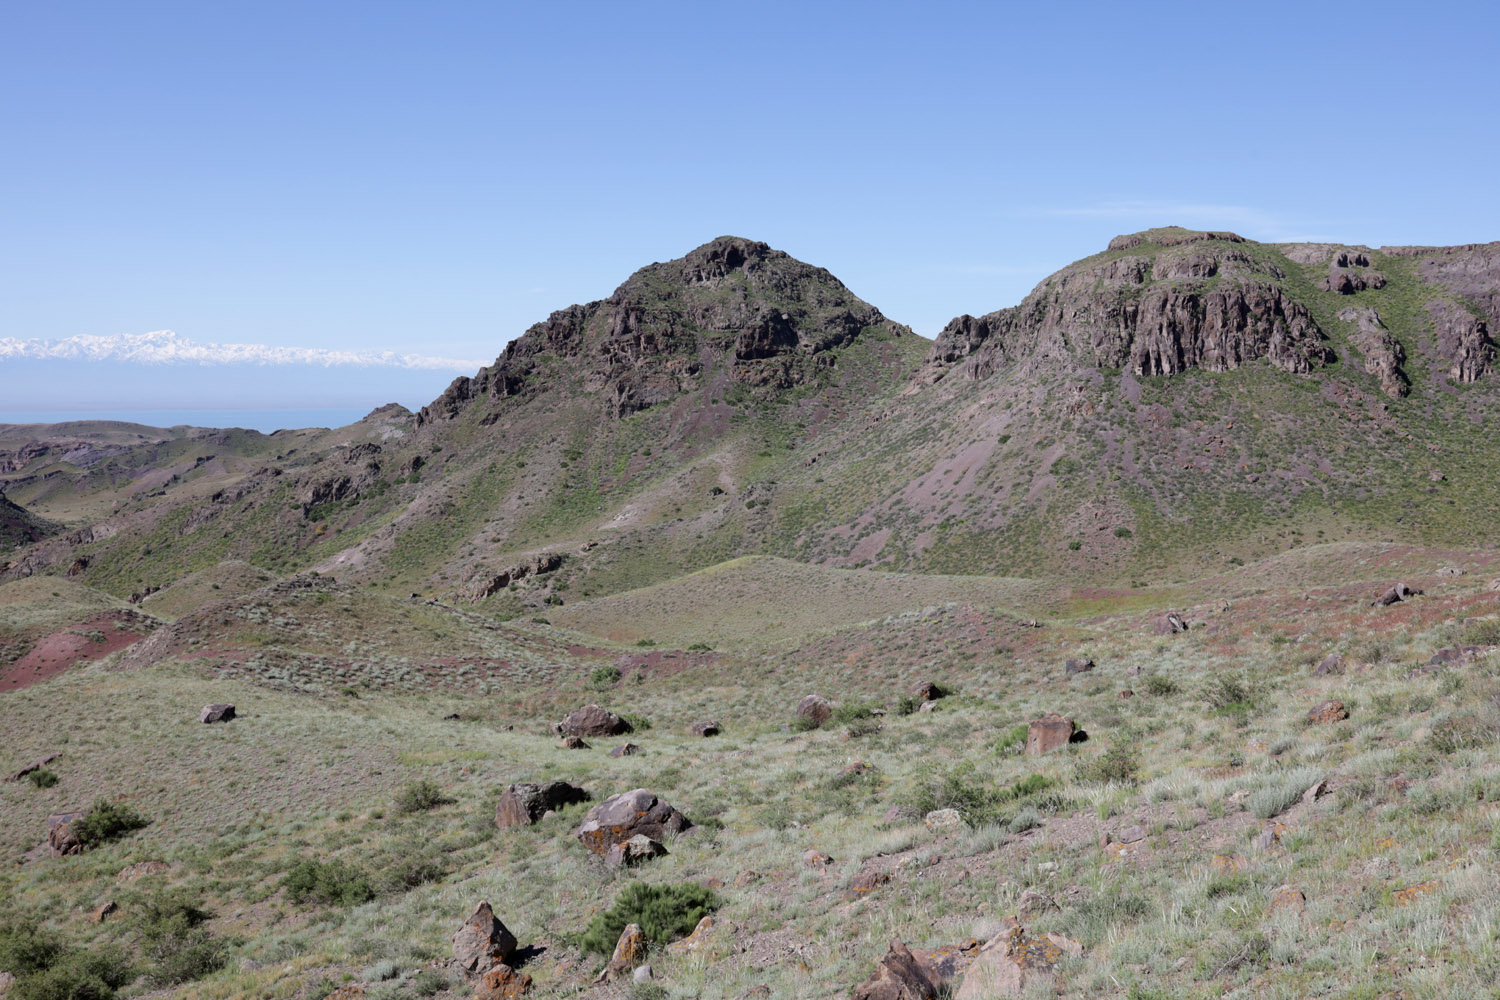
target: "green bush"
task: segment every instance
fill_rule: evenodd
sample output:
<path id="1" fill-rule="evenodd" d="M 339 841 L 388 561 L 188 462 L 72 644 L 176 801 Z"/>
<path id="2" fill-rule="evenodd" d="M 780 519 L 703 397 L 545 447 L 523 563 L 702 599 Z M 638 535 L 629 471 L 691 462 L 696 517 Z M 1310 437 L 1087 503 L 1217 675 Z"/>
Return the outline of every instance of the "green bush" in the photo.
<path id="1" fill-rule="evenodd" d="M 1075 778 L 1078 782 L 1088 784 L 1105 784 L 1109 783 L 1134 784 L 1138 778 L 1139 762 L 1134 752 L 1126 746 L 1116 745 L 1097 756 L 1091 759 L 1080 762 L 1075 769 Z"/>
<path id="2" fill-rule="evenodd" d="M 31 772 L 28 777 L 29 782 L 35 787 L 41 789 L 51 788 L 58 784 L 59 779 L 55 773 L 44 769 L 39 769 Z"/>
<path id="3" fill-rule="evenodd" d="M 596 690 L 606 690 L 614 686 L 620 681 L 622 674 L 618 667 L 611 665 L 597 667 L 591 674 L 589 681 L 590 687 Z"/>
<path id="4" fill-rule="evenodd" d="M 331 905 L 351 906 L 369 901 L 375 894 L 368 875 L 358 867 L 339 860 L 321 862 L 314 859 L 305 859 L 292 867 L 281 882 L 289 899 L 296 903 L 310 902 Z"/>
<path id="5" fill-rule="evenodd" d="M 442 805 L 449 804 L 456 800 L 445 797 L 439 785 L 429 779 L 423 779 L 405 786 L 397 793 L 394 804 L 398 813 L 405 814 L 428 811 Z"/>
<path id="6" fill-rule="evenodd" d="M 997 753 L 1005 756 L 1018 755 L 1024 752 L 1029 732 L 1029 726 L 1022 724 L 1013 727 L 999 738 L 993 747 Z"/>
<path id="7" fill-rule="evenodd" d="M 47 969 L 64 953 L 64 947 L 56 936 L 29 923 L 21 922 L 11 922 L 0 926 L 0 970 L 8 971 L 19 978 Z"/>
<path id="8" fill-rule="evenodd" d="M 227 960 L 227 944 L 213 936 L 205 925 L 212 915 L 204 909 L 196 897 L 179 890 L 160 892 L 143 900 L 139 907 L 142 956 L 148 961 L 147 981 L 152 987 L 161 988 L 197 980 L 223 967 Z"/>
<path id="9" fill-rule="evenodd" d="M 921 700 L 909 695 L 903 695 L 897 701 L 895 708 L 897 716 L 908 716 L 915 713 L 921 704 Z"/>
<path id="10" fill-rule="evenodd" d="M 1081 549 L 1082 545 L 1081 541 L 1077 540 L 1074 540 L 1069 542 L 1067 546 L 1070 551 L 1077 551 Z"/>
<path id="11" fill-rule="evenodd" d="M 1202 690 L 1202 696 L 1212 709 L 1222 714 L 1235 714 L 1247 712 L 1253 707 L 1254 693 L 1248 682 L 1241 678 L 1228 674 L 1220 674 L 1209 680 Z"/>
<path id="12" fill-rule="evenodd" d="M 105 946 L 67 950 L 44 970 L 18 979 L 12 990 L 6 993 L 7 1000 L 14 996 L 15 1000 L 112 1000 L 118 989 L 134 979 L 134 973 L 122 953 L 116 948 Z"/>
<path id="13" fill-rule="evenodd" d="M 1462 633 L 1462 642 L 1466 645 L 1489 646 L 1500 645 L 1500 619 L 1491 619 L 1474 622 Z"/>
<path id="14" fill-rule="evenodd" d="M 94 847 L 149 825 L 149 820 L 128 806 L 101 798 L 96 800 L 87 812 L 73 823 L 72 830 L 84 847 Z"/>
<path id="15" fill-rule="evenodd" d="M 1116 538 L 1127 539 L 1133 537 L 1133 532 L 1127 527 L 1122 526 L 1114 528 L 1113 533 Z"/>
<path id="16" fill-rule="evenodd" d="M 1167 696 L 1177 692 L 1178 686 L 1174 680 L 1168 676 L 1157 674 L 1149 674 L 1144 679 L 1144 686 L 1147 693 L 1153 696 Z"/>
<path id="17" fill-rule="evenodd" d="M 689 934 L 702 918 L 716 910 L 722 903 L 713 891 L 695 884 L 653 885 L 637 882 L 626 887 L 609 909 L 595 916 L 578 940 L 578 947 L 583 951 L 608 956 L 612 953 L 624 928 L 631 923 L 639 925 L 648 944 L 657 947 Z"/>
<path id="18" fill-rule="evenodd" d="M 447 977 L 442 973 L 436 970 L 429 969 L 421 972 L 412 980 L 411 987 L 412 993 L 418 997 L 426 997 L 434 995 L 447 989 L 450 983 Z"/>

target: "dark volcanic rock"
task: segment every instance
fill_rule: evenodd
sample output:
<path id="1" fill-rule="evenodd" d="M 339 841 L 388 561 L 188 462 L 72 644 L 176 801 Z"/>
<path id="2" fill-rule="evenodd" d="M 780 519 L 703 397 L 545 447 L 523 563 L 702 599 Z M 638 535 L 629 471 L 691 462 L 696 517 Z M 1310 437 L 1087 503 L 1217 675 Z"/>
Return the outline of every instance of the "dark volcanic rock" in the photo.
<path id="1" fill-rule="evenodd" d="M 811 694 L 804 697 L 799 703 L 796 710 L 796 715 L 807 722 L 813 728 L 819 728 L 828 721 L 832 714 L 833 708 L 832 703 L 819 695 Z"/>
<path id="2" fill-rule="evenodd" d="M 514 952 L 517 946 L 517 939 L 494 914 L 488 901 L 480 901 L 465 923 L 453 936 L 452 942 L 454 958 L 465 971 L 471 974 L 482 973 L 498 963 L 504 963 Z"/>
<path id="3" fill-rule="evenodd" d="M 627 721 L 597 705 L 588 705 L 572 712 L 559 723 L 554 726 L 554 734 L 565 736 L 604 736 L 619 735 L 632 732 L 633 728 Z"/>
<path id="4" fill-rule="evenodd" d="M 556 810 L 570 804 L 587 801 L 590 795 L 583 789 L 565 782 L 555 781 L 544 783 L 517 783 L 510 785 L 502 795 L 496 807 L 496 824 L 499 828 L 535 824 L 548 810 Z"/>
<path id="5" fill-rule="evenodd" d="M 75 829 L 75 822 L 83 816 L 83 812 L 71 812 L 50 815 L 47 821 L 47 842 L 50 853 L 54 856 L 62 856 L 80 853 L 84 847 Z"/>
<path id="6" fill-rule="evenodd" d="M 1395 397 L 1405 396 L 1409 389 L 1409 379 L 1401 367 L 1405 360 L 1404 348 L 1389 332 L 1374 309 L 1366 307 L 1347 307 L 1337 314 L 1339 319 L 1356 327 L 1351 339 L 1364 358 L 1364 371 L 1379 378 L 1383 392 Z"/>
<path id="7" fill-rule="evenodd" d="M 230 721 L 236 717 L 235 705 L 229 704 L 212 704 L 204 707 L 200 715 L 200 721 L 205 724 L 209 724 Z"/>
<path id="8" fill-rule="evenodd" d="M 936 1000 L 938 991 L 927 970 L 900 940 L 890 942 L 887 954 L 880 960 L 870 978 L 855 988 L 851 1000 Z"/>
<path id="9" fill-rule="evenodd" d="M 1457 303 L 1433 300 L 1426 305 L 1436 327 L 1438 353 L 1450 379 L 1463 385 L 1478 381 L 1493 365 L 1495 347 L 1489 336 L 1487 324 Z"/>

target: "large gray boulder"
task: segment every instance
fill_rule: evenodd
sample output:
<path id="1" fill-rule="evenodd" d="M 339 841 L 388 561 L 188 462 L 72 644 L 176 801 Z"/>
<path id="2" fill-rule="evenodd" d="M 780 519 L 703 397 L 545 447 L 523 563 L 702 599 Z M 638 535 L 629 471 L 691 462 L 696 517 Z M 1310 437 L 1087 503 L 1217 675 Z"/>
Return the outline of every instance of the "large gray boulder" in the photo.
<path id="1" fill-rule="evenodd" d="M 555 733 L 560 736 L 595 737 L 620 735 L 634 731 L 633 727 L 623 718 L 596 705 L 591 704 L 571 712 L 560 722 L 553 727 Z"/>
<path id="2" fill-rule="evenodd" d="M 526 782 L 511 784 L 501 796 L 496 809 L 496 825 L 500 828 L 535 824 L 547 811 L 559 809 L 566 805 L 589 800 L 589 794 L 583 789 L 565 782 L 555 781 L 543 783 Z"/>
<path id="3" fill-rule="evenodd" d="M 641 835 L 658 842 L 665 840 L 668 834 L 682 833 L 693 825 L 680 811 L 648 790 L 640 788 L 613 796 L 591 809 L 575 835 L 592 852 L 599 855 L 607 855 L 611 847 Z"/>
<path id="4" fill-rule="evenodd" d="M 470 974 L 482 974 L 498 963 L 504 963 L 516 950 L 517 940 L 494 914 L 488 901 L 480 901 L 470 916 L 452 938 L 454 959 Z"/>

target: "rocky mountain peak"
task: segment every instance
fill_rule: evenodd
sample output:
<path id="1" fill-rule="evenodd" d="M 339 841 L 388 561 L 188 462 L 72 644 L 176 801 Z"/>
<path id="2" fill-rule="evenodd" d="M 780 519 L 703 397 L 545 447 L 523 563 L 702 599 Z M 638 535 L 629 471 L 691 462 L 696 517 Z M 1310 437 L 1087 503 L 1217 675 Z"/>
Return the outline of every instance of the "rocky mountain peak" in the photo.
<path id="1" fill-rule="evenodd" d="M 825 270 L 800 261 L 759 241 L 724 235 L 670 262 L 650 264 L 634 273 L 606 299 L 559 310 L 509 344 L 495 363 L 471 378 L 461 378 L 418 415 L 418 424 L 454 417 L 476 399 L 499 400 L 571 383 L 584 394 L 600 398 L 609 416 L 621 417 L 683 394 L 713 371 L 758 390 L 773 392 L 802 384 L 832 361 L 832 353 L 868 333 L 909 336 L 910 330 L 890 321 Z M 571 363 L 561 370 L 547 359 L 568 359 Z"/>

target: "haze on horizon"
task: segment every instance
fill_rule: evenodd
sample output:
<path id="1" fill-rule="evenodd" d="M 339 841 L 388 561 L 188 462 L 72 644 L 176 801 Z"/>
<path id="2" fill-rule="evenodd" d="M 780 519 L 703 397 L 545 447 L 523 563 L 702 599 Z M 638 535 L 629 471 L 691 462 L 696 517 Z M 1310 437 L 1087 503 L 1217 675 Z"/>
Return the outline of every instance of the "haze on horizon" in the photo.
<path id="1" fill-rule="evenodd" d="M 644 12 L 595 4 L 565 13 L 513 4 L 445 3 L 416 10 L 343 4 L 238 8 L 165 2 L 143 10 L 101 5 L 17 8 L 11 15 L 0 122 L 14 154 L 0 163 L 7 236 L 0 258 L 0 345 L 176 331 L 193 344 L 253 345 L 282 361 L 55 357 L 0 350 L 0 411 L 103 412 L 134 409 L 419 406 L 554 309 L 606 296 L 633 271 L 729 232 L 763 241 L 830 270 L 888 316 L 932 337 L 951 316 L 1014 304 L 1045 275 L 1125 232 L 1166 224 L 1234 230 L 1254 239 L 1440 244 L 1485 241 L 1500 236 L 1500 214 L 1486 170 L 1498 140 L 1473 124 L 1490 119 L 1489 47 L 1500 21 L 1493 9 L 1457 3 L 1316 10 L 1281 2 L 1246 11 L 1161 3 L 1016 10 L 947 2 L 916 13 L 891 5 L 769 3 L 750 11 L 663 4 Z M 423 366 L 345 360 L 411 354 L 445 363 Z"/>

